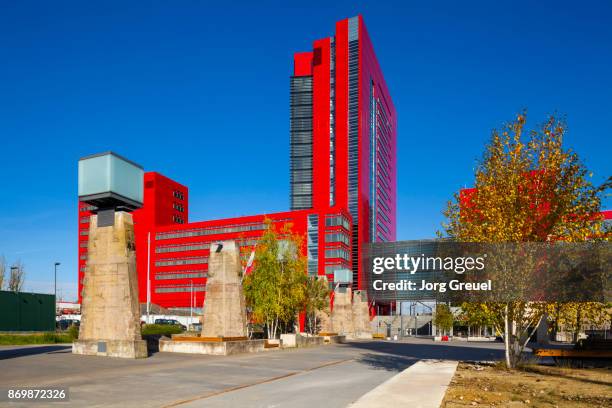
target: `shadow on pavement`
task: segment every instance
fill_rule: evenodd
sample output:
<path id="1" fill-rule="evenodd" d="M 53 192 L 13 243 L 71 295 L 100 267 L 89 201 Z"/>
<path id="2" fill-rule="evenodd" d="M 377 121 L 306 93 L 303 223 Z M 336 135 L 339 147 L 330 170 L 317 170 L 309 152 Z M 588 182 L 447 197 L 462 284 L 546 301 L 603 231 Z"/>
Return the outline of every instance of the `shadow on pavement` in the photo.
<path id="1" fill-rule="evenodd" d="M 0 360 L 22 357 L 31 355 L 44 354 L 56 354 L 71 353 L 71 345 L 45 345 L 47 346 L 25 347 L 19 347 L 8 349 L 0 349 Z"/>
<path id="2" fill-rule="evenodd" d="M 430 345 L 426 344 L 374 341 L 370 342 L 355 342 L 349 343 L 352 348 L 367 350 L 380 354 L 365 354 L 361 362 L 381 368 L 394 370 L 403 365 L 405 367 L 413 363 L 417 360 L 427 359 L 440 360 L 467 361 L 487 361 L 504 359 L 504 350 L 484 347 L 457 346 L 442 344 L 435 344 Z M 385 354 L 389 356 L 381 356 L 380 353 Z"/>
<path id="3" fill-rule="evenodd" d="M 375 369 L 400 372 L 404 370 L 418 361 L 418 359 L 404 357 L 393 355 L 384 355 L 372 353 L 367 353 L 356 359 L 358 363 L 365 364 Z"/>

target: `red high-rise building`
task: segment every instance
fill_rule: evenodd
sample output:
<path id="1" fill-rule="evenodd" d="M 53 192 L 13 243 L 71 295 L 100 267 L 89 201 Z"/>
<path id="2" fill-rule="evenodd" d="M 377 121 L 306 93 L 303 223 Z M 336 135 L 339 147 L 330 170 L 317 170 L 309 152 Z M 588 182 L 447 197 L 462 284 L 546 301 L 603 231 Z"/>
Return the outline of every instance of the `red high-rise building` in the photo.
<path id="1" fill-rule="evenodd" d="M 291 111 L 290 126 L 291 148 L 291 211 L 218 220 L 188 223 L 188 191 L 186 187 L 154 172 L 145 173 L 143 207 L 134 212 L 136 251 L 140 302 L 146 302 L 149 286 L 152 303 L 168 308 L 187 308 L 194 304 L 201 308 L 205 297 L 210 243 L 225 240 L 236 240 L 243 249 L 252 248 L 264 231 L 264 219 L 270 219 L 277 228 L 290 223 L 293 233 L 303 236 L 309 276 L 325 275 L 331 283 L 337 271 L 353 270 L 353 285 L 362 289 L 365 282 L 360 253 L 367 242 L 395 240 L 396 230 L 396 121 L 394 108 L 361 16 L 337 22 L 335 36 L 315 41 L 312 52 L 294 54 L 294 74 L 291 78 Z M 80 203 L 79 256 L 79 302 L 81 298 L 82 278 L 86 272 L 87 244 L 90 210 L 87 204 Z"/>
<path id="2" fill-rule="evenodd" d="M 291 140 L 290 163 L 290 204 L 292 210 L 329 207 L 348 209 L 353 219 L 352 259 L 354 287 L 363 288 L 365 283 L 363 263 L 361 257 L 364 245 L 369 242 L 393 241 L 396 237 L 396 112 L 362 17 L 358 16 L 337 22 L 335 36 L 314 41 L 312 51 L 296 53 L 294 57 L 294 71 L 290 81 L 290 132 Z"/>

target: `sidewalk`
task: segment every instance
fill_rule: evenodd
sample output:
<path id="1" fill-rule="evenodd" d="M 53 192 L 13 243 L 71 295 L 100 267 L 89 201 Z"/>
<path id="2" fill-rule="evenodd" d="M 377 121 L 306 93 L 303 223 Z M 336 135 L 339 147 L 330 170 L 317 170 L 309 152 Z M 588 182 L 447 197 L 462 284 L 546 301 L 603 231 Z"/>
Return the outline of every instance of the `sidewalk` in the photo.
<path id="1" fill-rule="evenodd" d="M 456 361 L 433 360 L 424 360 L 416 363 L 359 398 L 354 404 L 350 405 L 351 408 L 382 408 L 395 407 L 428 408 L 438 408 L 444 397 L 447 388 L 454 374 L 458 364 Z"/>

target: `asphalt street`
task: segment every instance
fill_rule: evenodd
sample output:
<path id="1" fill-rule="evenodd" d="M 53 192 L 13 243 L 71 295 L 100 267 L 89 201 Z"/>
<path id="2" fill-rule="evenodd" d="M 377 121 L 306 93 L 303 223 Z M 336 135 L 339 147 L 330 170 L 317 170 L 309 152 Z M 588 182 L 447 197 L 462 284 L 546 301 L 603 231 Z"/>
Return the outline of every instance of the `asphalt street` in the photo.
<path id="1" fill-rule="evenodd" d="M 503 358 L 502 344 L 496 343 L 437 343 L 423 339 L 412 339 L 400 342 L 364 341 L 300 349 L 276 350 L 262 353 L 238 355 L 228 357 L 163 353 L 154 353 L 149 359 L 129 360 L 90 356 L 72 355 L 69 346 L 62 345 L 13 347 L 9 346 L 0 347 L 0 388 L 69 387 L 70 402 L 36 403 L 35 407 L 52 406 L 96 407 L 104 406 L 139 407 L 143 406 L 166 407 L 218 407 L 237 406 L 260 407 L 345 407 L 375 387 L 421 359 L 467 360 L 492 360 Z M 29 406 L 26 404 L 0 403 L 0 406 Z"/>

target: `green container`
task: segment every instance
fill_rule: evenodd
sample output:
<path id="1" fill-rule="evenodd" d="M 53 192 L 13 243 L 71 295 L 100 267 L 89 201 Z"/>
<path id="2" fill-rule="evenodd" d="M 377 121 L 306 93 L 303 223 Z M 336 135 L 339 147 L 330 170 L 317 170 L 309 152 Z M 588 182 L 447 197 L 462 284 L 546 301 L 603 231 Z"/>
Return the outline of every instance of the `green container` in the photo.
<path id="1" fill-rule="evenodd" d="M 0 291 L 0 331 L 55 331 L 55 295 L 29 293 L 18 293 L 10 291 Z"/>

